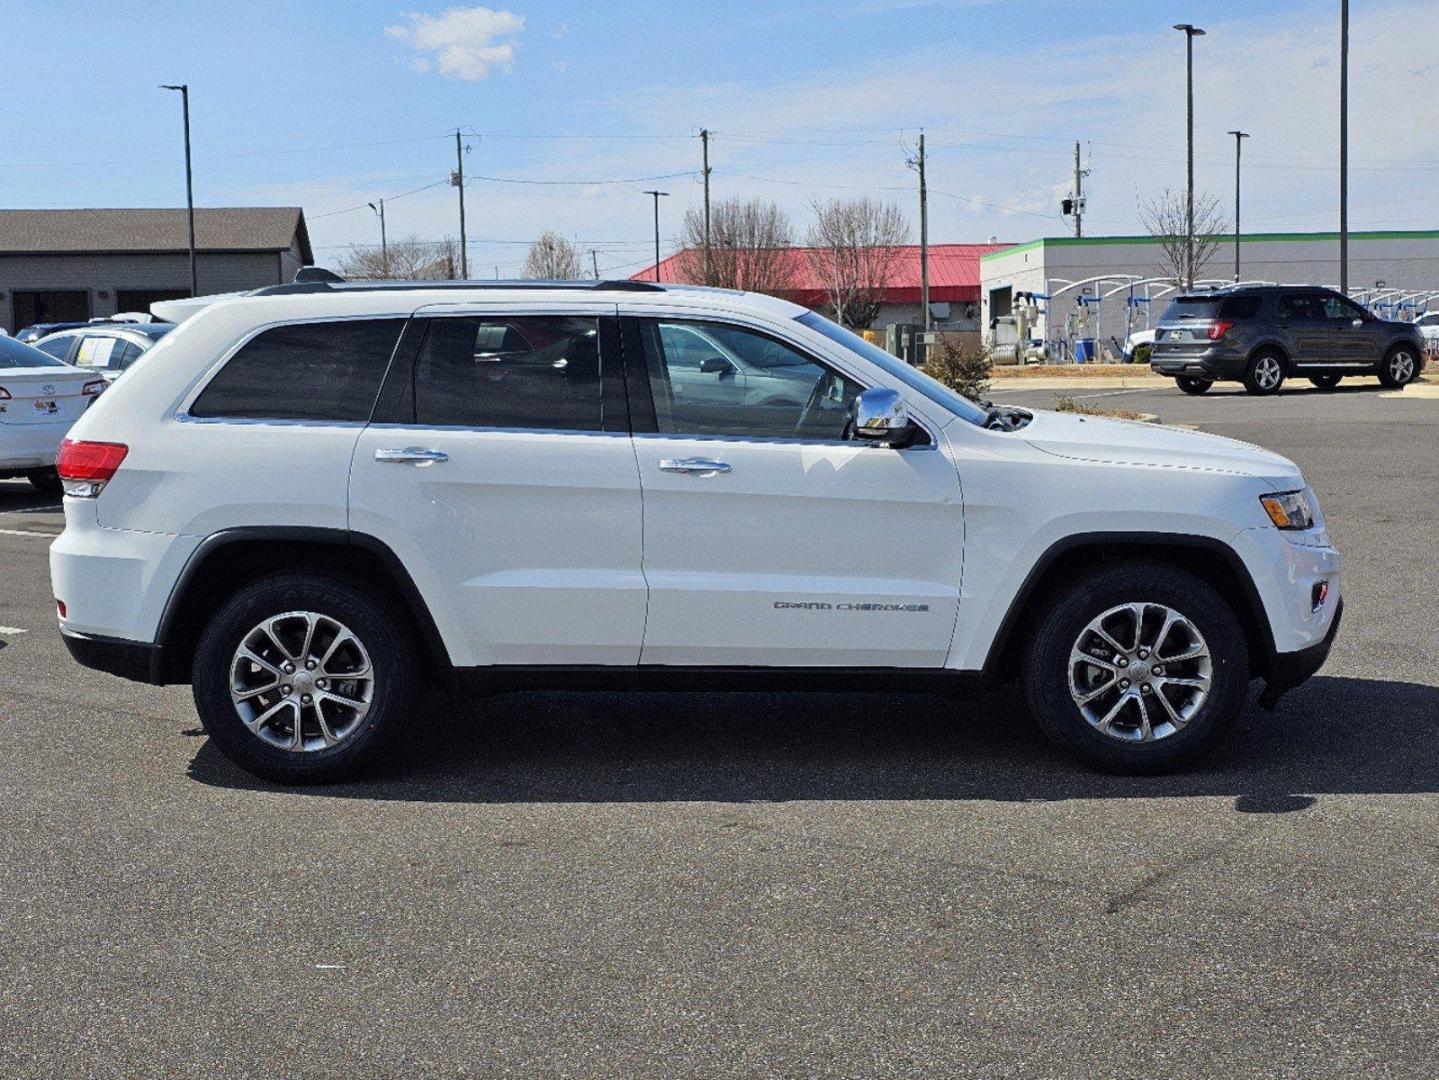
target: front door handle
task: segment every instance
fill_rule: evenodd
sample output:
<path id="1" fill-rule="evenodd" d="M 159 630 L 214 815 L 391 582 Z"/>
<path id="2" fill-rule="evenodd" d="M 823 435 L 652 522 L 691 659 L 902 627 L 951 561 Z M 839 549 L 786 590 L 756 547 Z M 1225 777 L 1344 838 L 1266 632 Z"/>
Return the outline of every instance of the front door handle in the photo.
<path id="1" fill-rule="evenodd" d="M 385 463 L 405 463 L 426 466 L 436 463 L 442 463 L 449 460 L 449 455 L 441 450 L 416 447 L 408 447 L 401 449 L 376 449 L 375 454 L 375 461 Z"/>
<path id="2" fill-rule="evenodd" d="M 666 472 L 685 473 L 706 476 L 731 472 L 731 466 L 724 462 L 703 458 L 684 458 L 682 459 L 661 459 L 659 463 L 660 470 Z"/>

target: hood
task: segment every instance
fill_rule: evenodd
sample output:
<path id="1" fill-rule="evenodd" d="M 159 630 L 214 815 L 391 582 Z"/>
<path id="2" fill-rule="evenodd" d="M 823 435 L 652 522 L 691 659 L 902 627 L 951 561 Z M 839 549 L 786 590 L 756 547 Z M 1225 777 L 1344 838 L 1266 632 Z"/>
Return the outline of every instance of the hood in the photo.
<path id="1" fill-rule="evenodd" d="M 1034 448 L 1059 457 L 1117 465 L 1170 468 L 1245 476 L 1303 487 L 1300 469 L 1285 457 L 1247 443 L 1207 433 L 1135 421 L 1035 410 L 1033 420 L 1022 430 L 1022 437 Z"/>

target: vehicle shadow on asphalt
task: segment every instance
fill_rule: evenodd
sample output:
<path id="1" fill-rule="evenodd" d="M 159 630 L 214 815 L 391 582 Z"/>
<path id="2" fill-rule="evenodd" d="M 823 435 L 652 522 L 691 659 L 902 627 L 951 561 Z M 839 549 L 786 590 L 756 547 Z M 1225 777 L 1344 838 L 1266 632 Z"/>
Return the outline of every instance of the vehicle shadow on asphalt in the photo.
<path id="1" fill-rule="evenodd" d="M 243 773 L 206 741 L 191 761 L 190 777 L 207 785 L 364 799 L 490 803 L 573 802 L 863 800 L 1043 800 L 1231 795 L 1241 813 L 1302 810 L 1324 794 L 1439 792 L 1439 686 L 1321 676 L 1285 697 L 1275 713 L 1263 713 L 1252 702 L 1240 727 L 1213 754 L 1183 773 L 1157 777 L 1115 777 L 1089 769 L 1051 748 L 1035 729 L 1012 690 L 959 704 L 928 695 L 521 693 L 456 706 L 441 696 L 426 701 L 381 764 L 345 784 L 283 789 Z"/>

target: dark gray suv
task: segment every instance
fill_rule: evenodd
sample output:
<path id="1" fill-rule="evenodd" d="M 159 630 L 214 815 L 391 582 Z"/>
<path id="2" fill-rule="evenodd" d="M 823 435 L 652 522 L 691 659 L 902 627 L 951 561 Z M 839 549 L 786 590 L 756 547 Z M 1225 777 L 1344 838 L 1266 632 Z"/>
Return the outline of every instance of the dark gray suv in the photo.
<path id="1" fill-rule="evenodd" d="M 1275 394 L 1290 375 L 1301 375 L 1321 389 L 1332 389 L 1344 376 L 1377 375 L 1386 387 L 1403 387 L 1423 370 L 1425 353 L 1422 336 L 1412 323 L 1384 321 L 1336 291 L 1312 286 L 1236 286 L 1179 295 L 1161 316 L 1151 354 L 1151 370 L 1174 378 L 1185 393 L 1203 394 L 1218 380 L 1240 380 L 1251 394 Z"/>

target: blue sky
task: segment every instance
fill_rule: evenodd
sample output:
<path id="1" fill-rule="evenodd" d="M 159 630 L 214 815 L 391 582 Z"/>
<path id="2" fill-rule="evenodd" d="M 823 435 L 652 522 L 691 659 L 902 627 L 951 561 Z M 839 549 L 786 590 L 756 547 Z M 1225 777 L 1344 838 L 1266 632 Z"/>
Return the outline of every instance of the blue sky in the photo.
<path id="1" fill-rule="evenodd" d="M 1022 240 L 1065 232 L 1055 206 L 1070 183 L 1074 139 L 1085 142 L 1090 232 L 1136 232 L 1138 203 L 1183 183 L 1183 40 L 1169 24 L 1194 21 L 1211 31 L 1197 46 L 1199 186 L 1231 202 L 1233 126 L 1246 128 L 1245 228 L 1331 228 L 1336 219 L 1337 2 L 1134 2 L 833 0 L 829 3 L 567 3 L 539 0 L 471 4 L 286 2 L 237 4 L 0 3 L 7 34 L 7 136 L 0 166 L 0 206 L 183 205 L 178 103 L 158 82 L 191 83 L 198 201 L 203 205 L 302 204 L 322 263 L 377 237 L 367 200 L 429 188 L 389 202 L 390 236 L 455 234 L 455 192 L 442 184 L 454 162 L 453 129 L 466 131 L 471 261 L 477 272 L 515 273 L 526 241 L 548 226 L 600 251 L 601 268 L 624 274 L 643 264 L 652 221 L 642 187 L 666 186 L 666 242 L 686 207 L 699 201 L 697 129 L 713 128 L 714 196 L 761 196 L 781 202 L 802 234 L 813 199 L 870 192 L 918 217 L 905 155 L 922 125 L 931 145 L 931 240 Z M 1414 0 L 1362 0 L 1354 5 L 1353 226 L 1411 228 L 1439 225 L 1428 194 L 1439 174 L 1435 5 Z"/>

